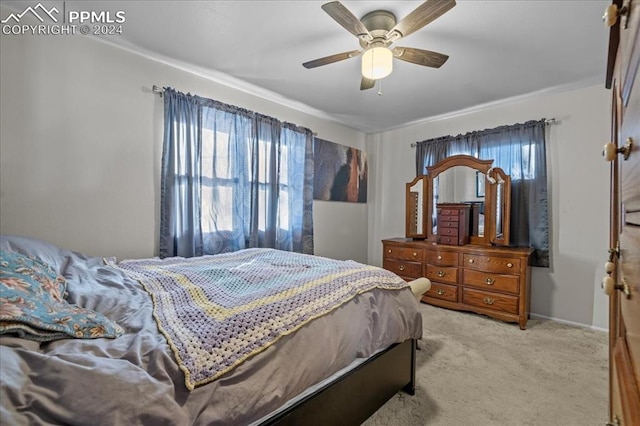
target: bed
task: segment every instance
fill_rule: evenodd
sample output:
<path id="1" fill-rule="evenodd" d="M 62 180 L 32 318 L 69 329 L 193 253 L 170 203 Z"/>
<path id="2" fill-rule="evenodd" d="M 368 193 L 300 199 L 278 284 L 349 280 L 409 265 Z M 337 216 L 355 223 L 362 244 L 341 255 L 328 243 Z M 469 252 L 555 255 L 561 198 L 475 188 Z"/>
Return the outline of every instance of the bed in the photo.
<path id="1" fill-rule="evenodd" d="M 46 288 L 47 296 L 74 309 L 63 321 L 83 313 L 91 322 L 86 326 L 68 327 L 80 337 L 51 335 L 62 331 L 32 329 L 8 320 L 6 310 L 12 305 L 1 299 L 0 312 L 0 424 L 201 425 L 232 424 L 359 424 L 401 389 L 413 394 L 415 387 L 415 347 L 422 333 L 422 321 L 416 300 L 409 287 L 387 271 L 379 283 L 370 283 L 337 303 L 325 313 L 314 312 L 283 335 L 272 337 L 268 345 L 245 353 L 245 357 L 226 364 L 206 376 L 190 370 L 200 359 L 185 362 L 176 348 L 186 344 L 179 339 L 195 330 L 205 330 L 205 335 L 219 337 L 225 333 L 208 325 L 172 333 L 157 311 L 163 298 L 133 266 L 157 270 L 159 259 L 122 261 L 92 257 L 62 249 L 42 241 L 22 237 L 0 236 L 4 272 L 0 279 L 16 272 L 12 262 L 31 261 L 51 277 Z M 340 268 L 361 268 L 360 278 L 377 268 L 350 262 L 330 261 Z M 303 261 L 312 263 L 321 258 L 312 256 Z M 0 288 L 16 280 L 3 279 Z M 281 253 L 266 253 L 281 260 Z M 13 291 L 24 291 L 13 284 Z"/>

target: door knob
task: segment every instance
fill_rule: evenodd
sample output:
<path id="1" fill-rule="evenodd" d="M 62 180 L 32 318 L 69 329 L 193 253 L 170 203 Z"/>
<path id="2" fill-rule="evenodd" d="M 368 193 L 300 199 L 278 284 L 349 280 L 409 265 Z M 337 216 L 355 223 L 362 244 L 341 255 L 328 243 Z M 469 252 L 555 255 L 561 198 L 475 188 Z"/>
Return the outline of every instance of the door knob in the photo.
<path id="1" fill-rule="evenodd" d="M 603 151 L 603 155 L 606 161 L 613 161 L 618 153 L 623 155 L 624 160 L 628 159 L 631 153 L 633 145 L 633 140 L 629 137 L 624 147 L 618 148 L 617 149 L 616 145 L 610 142 L 604 145 Z"/>
<path id="2" fill-rule="evenodd" d="M 611 296 L 617 290 L 621 290 L 625 295 L 629 299 L 631 295 L 629 286 L 623 277 L 621 284 L 615 284 L 614 279 L 610 276 L 606 276 L 603 280 L 601 285 L 606 295 Z"/>
<path id="3" fill-rule="evenodd" d="M 625 4 L 620 10 L 616 4 L 611 4 L 606 8 L 602 18 L 604 23 L 607 27 L 611 27 L 616 24 L 619 16 L 627 16 L 629 9 Z M 625 28 L 627 27 L 625 22 Z"/>
<path id="4" fill-rule="evenodd" d="M 614 271 L 615 267 L 615 263 L 611 261 L 607 261 L 605 264 L 605 272 L 608 274 L 610 274 Z"/>

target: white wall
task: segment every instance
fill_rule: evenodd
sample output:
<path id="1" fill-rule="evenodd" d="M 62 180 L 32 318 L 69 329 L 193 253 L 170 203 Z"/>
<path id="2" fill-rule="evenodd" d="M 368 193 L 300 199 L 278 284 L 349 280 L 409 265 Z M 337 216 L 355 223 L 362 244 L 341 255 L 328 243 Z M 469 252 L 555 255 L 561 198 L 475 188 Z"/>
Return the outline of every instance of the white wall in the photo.
<path id="1" fill-rule="evenodd" d="M 0 127 L 0 232 L 40 238 L 70 249 L 93 255 L 127 257 L 148 257 L 157 253 L 160 163 L 162 138 L 162 98 L 150 92 L 152 85 L 167 86 L 236 105 L 310 128 L 321 138 L 362 149 L 365 145 L 365 134 L 352 129 L 229 87 L 133 53 L 81 36 L 19 36 L 3 35 L 0 39 L 1 118 Z M 367 262 L 367 204 L 316 202 L 314 212 L 316 253 L 325 256 Z"/>
<path id="2" fill-rule="evenodd" d="M 598 286 L 604 274 L 603 265 L 607 255 L 608 241 L 609 200 L 608 196 L 609 166 L 601 156 L 602 145 L 609 139 L 609 123 L 610 94 L 602 85 L 555 93 L 540 94 L 474 110 L 470 112 L 436 120 L 427 121 L 367 137 L 367 148 L 375 159 L 370 169 L 370 190 L 375 196 L 369 207 L 369 262 L 376 265 L 381 265 L 381 239 L 404 235 L 404 184 L 415 178 L 415 153 L 410 144 L 417 141 L 543 118 L 555 118 L 561 122 L 550 127 L 547 151 L 549 165 L 548 174 L 550 181 L 550 219 L 551 268 L 533 268 L 531 309 L 534 314 L 601 328 L 607 328 L 607 300 Z"/>

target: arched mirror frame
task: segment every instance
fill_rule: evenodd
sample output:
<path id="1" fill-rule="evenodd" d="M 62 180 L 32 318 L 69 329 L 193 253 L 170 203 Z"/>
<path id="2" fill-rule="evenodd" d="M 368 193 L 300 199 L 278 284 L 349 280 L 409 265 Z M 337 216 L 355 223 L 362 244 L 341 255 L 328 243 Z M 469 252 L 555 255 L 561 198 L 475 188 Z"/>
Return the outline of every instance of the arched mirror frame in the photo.
<path id="1" fill-rule="evenodd" d="M 419 175 L 410 182 L 406 184 L 406 221 L 405 219 L 406 227 L 405 234 L 407 238 L 413 238 L 422 239 L 426 238 L 426 221 L 427 217 L 426 200 L 428 192 L 427 193 L 426 175 Z M 414 221 L 422 225 L 420 230 L 414 228 Z M 417 193 L 411 189 L 419 186 L 421 192 Z M 419 195 L 415 196 L 414 197 L 414 193 Z"/>
<path id="2" fill-rule="evenodd" d="M 510 177 L 498 168 L 492 168 L 493 160 L 482 160 L 466 155 L 456 155 L 444 159 L 435 165 L 427 167 L 426 184 L 426 194 L 424 198 L 426 205 L 426 217 L 424 222 L 426 226 L 426 240 L 435 243 L 437 242 L 437 234 L 433 234 L 433 211 L 437 207 L 433 205 L 433 197 L 434 189 L 433 180 L 441 173 L 453 167 L 464 166 L 474 169 L 498 182 L 503 182 L 504 195 L 501 199 L 501 206 L 503 231 L 500 236 L 496 236 L 497 200 L 496 185 L 489 180 L 485 186 L 484 207 L 484 231 L 482 236 L 470 236 L 470 244 L 483 245 L 509 245 L 510 201 Z"/>

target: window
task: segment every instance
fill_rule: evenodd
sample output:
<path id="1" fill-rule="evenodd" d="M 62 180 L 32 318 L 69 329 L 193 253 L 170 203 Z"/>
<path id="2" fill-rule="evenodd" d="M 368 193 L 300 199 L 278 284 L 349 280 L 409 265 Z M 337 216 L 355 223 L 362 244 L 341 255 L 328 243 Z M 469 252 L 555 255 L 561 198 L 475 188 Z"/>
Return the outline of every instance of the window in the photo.
<path id="1" fill-rule="evenodd" d="M 160 256 L 189 256 L 218 253 L 253 247 L 267 247 L 313 254 L 312 192 L 313 180 L 313 137 L 311 131 L 279 120 L 219 102 L 177 92 L 169 88 L 165 88 L 165 131 L 161 187 Z"/>
<path id="2" fill-rule="evenodd" d="M 211 129 L 204 128 L 202 134 L 202 152 L 201 156 L 202 172 L 202 185 L 201 196 L 202 204 L 201 225 L 203 233 L 210 233 L 216 231 L 233 231 L 233 191 L 234 181 L 229 158 L 229 134 L 222 132 L 215 132 Z"/>

